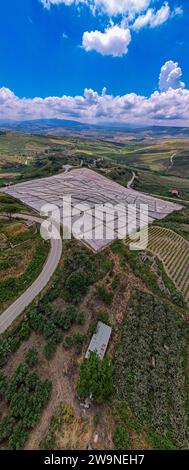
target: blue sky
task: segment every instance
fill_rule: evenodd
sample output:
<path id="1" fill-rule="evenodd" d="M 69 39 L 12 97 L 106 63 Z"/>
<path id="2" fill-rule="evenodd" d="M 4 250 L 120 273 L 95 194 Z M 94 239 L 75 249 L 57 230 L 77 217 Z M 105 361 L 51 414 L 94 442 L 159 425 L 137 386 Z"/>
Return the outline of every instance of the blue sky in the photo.
<path id="1" fill-rule="evenodd" d="M 82 0 L 91 5 L 84 5 L 77 0 L 8 0 L 1 3 L 0 28 L 0 83 L 3 99 L 5 98 L 5 90 L 9 90 L 15 97 L 31 99 L 35 98 L 58 97 L 65 95 L 69 97 L 82 96 L 84 89 L 91 89 L 101 97 L 102 88 L 106 87 L 105 95 L 123 96 L 135 93 L 139 97 L 143 96 L 150 97 L 158 87 L 158 80 L 161 67 L 166 63 L 171 61 L 175 64 L 175 69 L 180 68 L 179 79 L 177 85 L 173 84 L 173 89 L 184 89 L 180 84 L 182 79 L 185 83 L 185 92 L 189 87 L 189 0 L 174 0 L 167 2 L 160 0 L 137 0 L 142 4 L 140 12 L 133 8 L 132 2 L 136 3 L 136 0 L 117 0 L 117 4 L 121 5 L 120 9 L 115 7 L 115 0 L 108 0 L 112 5 L 112 11 L 108 11 L 107 0 Z M 69 117 L 81 118 L 76 108 Z M 28 111 L 23 109 L 19 116 L 31 117 Z M 99 109 L 96 116 L 89 114 L 89 120 L 98 120 Z M 6 116 L 5 108 L 7 104 L 3 102 L 3 108 L 2 117 Z M 50 3 L 59 3 L 59 5 L 50 5 Z M 102 114 L 106 120 L 104 108 Z M 62 117 L 69 115 L 62 112 Z M 1 117 L 1 100 L 0 102 L 0 119 Z M 157 13 L 163 8 L 161 15 Z M 174 119 L 178 119 L 174 111 Z M 63 3 L 73 3 L 68 6 Z M 56 116 L 61 117 L 59 111 Z M 7 116 L 12 117 L 8 112 Z"/>

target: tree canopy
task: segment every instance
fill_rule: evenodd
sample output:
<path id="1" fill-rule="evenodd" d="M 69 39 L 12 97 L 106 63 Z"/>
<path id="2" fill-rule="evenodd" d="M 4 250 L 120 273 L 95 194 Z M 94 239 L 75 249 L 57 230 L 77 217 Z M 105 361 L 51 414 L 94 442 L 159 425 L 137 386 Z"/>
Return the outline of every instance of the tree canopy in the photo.
<path id="1" fill-rule="evenodd" d="M 80 367 L 80 379 L 77 387 L 77 391 L 80 398 L 92 397 L 92 399 L 98 402 L 102 402 L 110 399 L 113 391 L 112 376 L 112 367 L 109 358 L 106 356 L 101 360 L 95 352 L 91 352 L 89 358 L 86 359 L 85 358 Z"/>

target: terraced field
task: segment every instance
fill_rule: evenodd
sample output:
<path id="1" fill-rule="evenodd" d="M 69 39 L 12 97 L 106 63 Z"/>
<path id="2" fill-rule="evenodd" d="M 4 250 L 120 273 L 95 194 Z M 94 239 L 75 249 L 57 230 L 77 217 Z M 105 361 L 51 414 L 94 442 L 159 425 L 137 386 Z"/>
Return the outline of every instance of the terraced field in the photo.
<path id="1" fill-rule="evenodd" d="M 156 226 L 150 228 L 149 233 L 149 237 L 148 250 L 158 256 L 161 260 L 167 273 L 174 283 L 177 288 L 181 291 L 183 295 L 185 300 L 189 303 L 189 242 L 173 231 L 171 230 Z"/>

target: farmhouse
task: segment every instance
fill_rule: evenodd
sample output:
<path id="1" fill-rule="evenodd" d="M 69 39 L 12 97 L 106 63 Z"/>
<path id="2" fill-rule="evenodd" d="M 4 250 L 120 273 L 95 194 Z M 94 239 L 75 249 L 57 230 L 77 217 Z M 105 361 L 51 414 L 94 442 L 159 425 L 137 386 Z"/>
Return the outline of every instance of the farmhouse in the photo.
<path id="1" fill-rule="evenodd" d="M 92 337 L 92 338 L 87 351 L 85 357 L 88 358 L 91 352 L 96 352 L 100 359 L 104 359 L 103 358 L 107 349 L 111 334 L 112 330 L 113 329 L 109 326 L 101 322 L 98 322 L 96 332 Z"/>
<path id="2" fill-rule="evenodd" d="M 176 189 L 171 189 L 169 192 L 172 196 L 177 197 L 181 196 L 180 195 L 178 190 Z"/>

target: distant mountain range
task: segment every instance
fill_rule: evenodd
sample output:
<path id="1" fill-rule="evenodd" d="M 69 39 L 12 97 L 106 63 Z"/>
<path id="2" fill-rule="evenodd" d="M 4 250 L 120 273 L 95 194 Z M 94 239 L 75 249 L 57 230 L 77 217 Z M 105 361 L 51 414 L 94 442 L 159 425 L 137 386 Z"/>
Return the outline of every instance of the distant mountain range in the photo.
<path id="1" fill-rule="evenodd" d="M 155 126 L 137 127 L 134 125 L 113 123 L 113 124 L 108 123 L 102 124 L 87 124 L 76 121 L 56 119 L 43 119 L 39 120 L 32 120 L 17 122 L 19 121 L 0 121 L 0 130 L 11 131 L 15 131 L 31 133 L 43 134 L 64 135 L 71 132 L 74 136 L 82 133 L 83 136 L 96 136 L 98 134 L 105 138 L 111 137 L 116 134 L 133 135 L 140 138 L 149 137 L 153 138 L 157 137 L 161 138 L 170 136 L 171 137 L 189 137 L 189 128 L 185 127 L 177 127 Z"/>

